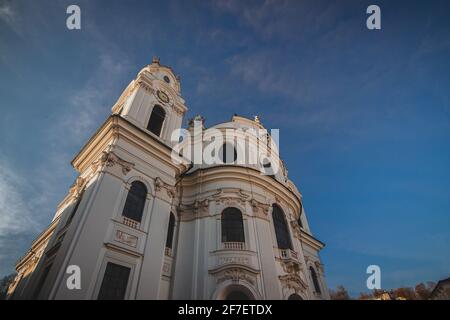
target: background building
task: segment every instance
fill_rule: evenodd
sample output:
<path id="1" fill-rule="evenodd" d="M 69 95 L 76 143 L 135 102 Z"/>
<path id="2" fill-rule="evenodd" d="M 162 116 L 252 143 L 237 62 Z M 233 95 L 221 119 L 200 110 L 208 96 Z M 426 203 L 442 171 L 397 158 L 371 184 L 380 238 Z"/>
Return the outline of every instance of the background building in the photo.
<path id="1" fill-rule="evenodd" d="M 242 151 L 238 145 L 229 151 L 229 146 L 224 144 L 222 153 L 223 163 L 219 165 L 197 165 L 173 162 L 172 157 L 174 143 L 170 140 L 173 130 L 180 128 L 187 108 L 180 94 L 180 82 L 170 68 L 160 64 L 158 59 L 154 59 L 152 64 L 143 68 L 122 94 L 112 109 L 112 113 L 71 162 L 80 175 L 60 205 L 50 226 L 33 242 L 30 251 L 16 264 L 18 275 L 9 289 L 10 298 L 17 299 L 329 299 L 322 265 L 317 252 L 325 246 L 312 235 L 303 208 L 301 195 L 287 174 L 287 170 L 281 160 L 281 169 L 272 175 L 261 175 L 260 166 L 270 167 L 270 163 L 247 165 L 235 164 Z M 231 121 L 214 126 L 216 130 L 264 128 L 258 119 L 252 120 L 234 115 Z M 67 288 L 67 268 L 74 265 L 81 269 L 81 289 Z M 270 136 L 266 136 L 265 148 L 271 148 Z M 188 130 L 193 130 L 191 121 Z"/>
<path id="2" fill-rule="evenodd" d="M 439 281 L 433 290 L 430 295 L 430 300 L 450 300 L 450 278 L 446 278 Z"/>

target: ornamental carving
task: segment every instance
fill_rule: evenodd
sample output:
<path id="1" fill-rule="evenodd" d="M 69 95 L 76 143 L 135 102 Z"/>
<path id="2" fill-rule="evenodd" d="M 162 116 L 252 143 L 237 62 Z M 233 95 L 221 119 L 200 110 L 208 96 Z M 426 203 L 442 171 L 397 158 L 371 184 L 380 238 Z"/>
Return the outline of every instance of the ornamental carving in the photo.
<path id="1" fill-rule="evenodd" d="M 131 235 L 120 230 L 116 230 L 115 239 L 115 240 L 128 246 L 136 248 L 137 246 L 138 241 L 138 237 Z"/>
<path id="2" fill-rule="evenodd" d="M 154 181 L 154 187 L 156 192 L 158 192 L 162 190 L 163 189 L 165 189 L 167 194 L 170 198 L 174 198 L 176 195 L 176 187 L 174 186 L 172 186 L 164 182 L 161 178 L 157 177 L 156 177 Z"/>
<path id="3" fill-rule="evenodd" d="M 72 197 L 77 198 L 79 197 L 83 190 L 86 184 L 86 179 L 82 178 L 83 177 L 78 177 L 74 183 L 71 187 L 69 192 Z"/>
<path id="4" fill-rule="evenodd" d="M 154 94 L 154 90 L 151 85 L 144 81 L 145 80 L 140 79 L 139 81 L 138 79 L 138 85 L 146 91 L 152 94 Z"/>
<path id="5" fill-rule="evenodd" d="M 195 200 L 193 204 L 192 203 L 192 208 L 195 210 L 207 210 L 209 206 L 209 201 L 208 199 L 205 199 L 201 200 Z"/>
<path id="6" fill-rule="evenodd" d="M 305 256 L 305 261 L 307 265 L 311 265 L 311 266 L 315 267 L 316 271 L 322 273 L 324 272 L 323 266 L 324 265 L 319 262 L 321 261 L 315 260 L 315 259 L 308 256 Z"/>
<path id="7" fill-rule="evenodd" d="M 218 205 L 222 204 L 226 206 L 232 206 L 236 204 L 243 206 L 245 206 L 245 202 L 250 199 L 250 195 L 241 189 L 235 188 L 223 188 L 225 189 L 220 189 L 214 194 L 210 197 L 212 201 L 213 199 Z"/>
<path id="8" fill-rule="evenodd" d="M 297 274 L 286 274 L 288 275 L 279 276 L 280 281 L 284 291 L 289 291 L 287 290 L 293 289 L 296 293 L 301 292 L 305 292 L 307 288 L 307 285 L 305 281 Z"/>
<path id="9" fill-rule="evenodd" d="M 176 106 L 175 104 L 171 104 L 171 107 L 173 111 L 177 113 L 177 114 L 181 116 L 185 114 L 184 113 L 182 109 L 181 108 Z"/>
<path id="10" fill-rule="evenodd" d="M 301 229 L 297 221 L 296 220 L 292 220 L 290 221 L 291 227 L 292 229 L 295 237 L 299 239 L 300 239 L 301 235 Z"/>
<path id="11" fill-rule="evenodd" d="M 263 203 L 258 201 L 254 199 L 253 198 L 250 202 L 251 205 L 253 209 L 254 214 L 257 216 L 263 217 L 266 218 L 269 213 L 271 205 Z"/>
<path id="12" fill-rule="evenodd" d="M 93 163 L 93 168 L 91 169 L 95 172 L 98 168 L 102 166 L 111 167 L 117 165 L 121 166 L 122 172 L 125 175 L 129 173 L 132 169 L 134 167 L 134 163 L 128 162 L 124 160 L 111 151 L 103 151 L 102 156 L 97 160 Z"/>
<path id="13" fill-rule="evenodd" d="M 323 266 L 319 261 L 315 261 L 314 264 L 316 268 L 316 270 L 320 272 L 321 273 L 323 273 Z"/>
<path id="14" fill-rule="evenodd" d="M 181 219 L 184 221 L 209 216 L 209 200 L 207 199 L 203 199 L 201 200 L 195 200 L 193 203 L 189 204 L 185 204 L 180 206 L 178 211 L 179 211 Z"/>
<path id="15" fill-rule="evenodd" d="M 253 285 L 256 283 L 256 279 L 254 275 L 253 275 L 249 272 L 243 269 L 239 268 L 231 268 L 223 271 L 217 278 L 217 283 L 219 284 L 228 280 L 230 280 L 234 283 L 238 283 L 241 281 L 245 281 Z"/>
<path id="16" fill-rule="evenodd" d="M 167 93 L 161 90 L 157 90 L 156 93 L 156 95 L 159 101 L 165 104 L 168 104 L 170 101 L 170 99 Z"/>
<path id="17" fill-rule="evenodd" d="M 219 266 L 227 264 L 238 264 L 249 265 L 249 258 L 245 257 L 231 256 L 233 257 L 220 257 L 219 260 Z"/>
<path id="18" fill-rule="evenodd" d="M 160 191 L 164 186 L 164 182 L 158 177 L 154 179 L 154 185 L 155 191 Z"/>
<path id="19" fill-rule="evenodd" d="M 284 272 L 290 274 L 297 274 L 302 271 L 302 269 L 301 264 L 297 261 L 282 261 L 281 264 L 282 267 Z"/>
<path id="20" fill-rule="evenodd" d="M 45 248 L 46 248 L 49 241 L 50 240 L 47 240 L 41 244 L 40 245 L 37 249 L 31 250 L 27 253 L 28 254 L 19 261 L 26 261 L 25 263 L 21 265 L 19 269 L 17 269 L 18 273 L 18 275 L 16 276 L 14 281 L 10 288 L 15 289 L 13 288 L 21 278 L 26 276 L 34 271 L 41 257 L 43 256 Z"/>
<path id="21" fill-rule="evenodd" d="M 168 262 L 164 262 L 163 267 L 163 271 L 165 275 L 170 276 L 171 266 L 172 265 Z"/>

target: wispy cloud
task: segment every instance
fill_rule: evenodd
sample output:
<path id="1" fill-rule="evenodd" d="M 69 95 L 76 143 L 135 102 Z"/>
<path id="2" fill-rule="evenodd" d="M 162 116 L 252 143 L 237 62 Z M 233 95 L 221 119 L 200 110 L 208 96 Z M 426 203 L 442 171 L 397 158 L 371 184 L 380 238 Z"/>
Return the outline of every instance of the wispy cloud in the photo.
<path id="1" fill-rule="evenodd" d="M 107 115 L 111 106 L 107 104 L 107 100 L 118 95 L 117 80 L 127 67 L 126 63 L 117 60 L 109 55 L 101 55 L 99 59 L 99 65 L 92 75 L 86 86 L 69 97 L 69 104 L 58 116 L 56 121 L 47 129 L 50 148 L 46 148 L 46 161 L 36 163 L 34 168 L 30 169 L 33 178 L 29 179 L 16 168 L 4 159 L 0 159 L 0 275 L 10 272 L 15 260 L 26 251 L 32 239 L 43 230 L 53 216 L 57 202 L 64 195 L 60 186 L 64 185 L 68 188 L 75 174 L 69 163 L 73 154 L 67 150 L 72 150 L 84 142 Z"/>
<path id="2" fill-rule="evenodd" d="M 40 225 L 33 219 L 32 212 L 32 204 L 30 203 L 30 199 L 27 199 L 25 190 L 29 189 L 29 187 L 26 180 L 11 166 L 4 160 L 0 160 L 0 234 L 4 236 L 10 236 L 21 233 L 36 230 Z"/>
<path id="3" fill-rule="evenodd" d="M 17 8 L 12 1 L 0 1 L 0 23 L 3 22 L 7 26 L 15 33 L 20 35 L 22 33 L 21 22 L 21 17 Z"/>
<path id="4" fill-rule="evenodd" d="M 328 1 L 319 1 L 310 2 L 290 0 L 269 0 L 253 2 L 245 2 L 237 0 L 220 0 L 214 2 L 213 6 L 219 11 L 235 15 L 240 23 L 251 28 L 257 36 L 264 40 L 292 40 L 296 41 L 309 38 L 315 33 L 334 26 L 339 17 L 339 3 L 331 3 Z M 302 32 L 293 32 L 293 25 L 298 30 Z"/>
<path id="5" fill-rule="evenodd" d="M 241 78 L 247 84 L 251 83 L 258 87 L 259 90 L 270 93 L 274 93 L 296 98 L 300 98 L 304 96 L 299 90 L 303 90 L 296 80 L 293 74 L 277 63 L 276 55 L 272 52 L 268 51 L 262 51 L 256 53 L 236 55 L 229 59 L 228 61 L 231 67 L 231 73 L 236 76 Z"/>
<path id="6" fill-rule="evenodd" d="M 15 13 L 12 8 L 8 3 L 2 3 L 4 4 L 0 4 L 0 19 L 9 25 L 10 25 L 14 23 L 16 14 Z"/>
<path id="7" fill-rule="evenodd" d="M 15 167 L 11 165 L 4 159 L 0 159 L 0 275 L 10 272 L 13 266 L 13 260 L 23 248 L 23 243 L 28 241 L 42 229 L 43 225 L 36 209 L 41 200 L 38 191 L 33 189 L 25 178 Z"/>
<path id="8" fill-rule="evenodd" d="M 69 104 L 66 110 L 62 112 L 57 122 L 59 125 L 51 130 L 63 131 L 69 134 L 64 139 L 70 139 L 70 142 L 79 144 L 79 142 L 85 140 L 89 134 L 91 134 L 102 118 L 106 117 L 111 107 L 110 103 L 112 97 L 117 97 L 120 92 L 118 85 L 118 81 L 125 72 L 131 67 L 129 61 L 120 59 L 116 56 L 104 53 L 98 59 L 98 67 L 92 74 L 85 86 L 68 98 Z"/>
<path id="9" fill-rule="evenodd" d="M 36 160 L 31 168 L 24 168 L 12 165 L 12 159 L 15 155 L 10 153 L 1 159 L 0 164 L 0 276 L 11 272 L 17 258 L 24 254 L 29 247 L 30 243 L 50 222 L 58 203 L 62 198 L 77 174 L 69 164 L 75 152 L 82 145 L 109 114 L 112 104 L 124 88 L 123 78 L 130 70 L 131 64 L 119 46 L 109 38 L 104 36 L 93 22 L 86 22 L 85 35 L 91 39 L 92 58 L 97 60 L 96 68 L 90 70 L 86 76 L 87 80 L 82 85 L 65 89 L 67 94 L 59 96 L 65 99 L 58 100 L 61 105 L 50 116 L 53 121 L 42 130 L 40 154 L 33 156 L 42 157 L 45 161 Z M 13 10 L 9 3 L 1 3 L 2 12 L 0 19 L 18 19 L 20 15 Z M 30 38 L 29 34 L 25 34 L 26 39 Z M 42 15 L 42 10 L 37 13 Z"/>

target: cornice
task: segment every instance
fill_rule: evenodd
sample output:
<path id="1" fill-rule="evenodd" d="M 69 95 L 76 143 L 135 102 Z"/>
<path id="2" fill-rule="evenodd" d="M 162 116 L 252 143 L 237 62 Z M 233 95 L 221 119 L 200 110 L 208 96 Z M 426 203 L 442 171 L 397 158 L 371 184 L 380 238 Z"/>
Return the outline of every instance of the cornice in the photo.
<path id="1" fill-rule="evenodd" d="M 107 149 L 109 145 L 113 145 L 115 139 L 123 139 L 136 146 L 144 150 L 170 167 L 174 168 L 178 175 L 187 170 L 186 166 L 182 164 L 174 164 L 171 158 L 172 149 L 167 145 L 147 132 L 118 115 L 111 115 L 94 134 L 82 148 L 71 162 L 75 169 L 80 172 L 84 172 L 89 167 L 99 158 L 103 151 Z"/>
<path id="2" fill-rule="evenodd" d="M 227 264 L 221 265 L 208 271 L 211 274 L 215 274 L 228 270 L 239 269 L 244 270 L 254 275 L 258 275 L 260 272 L 260 270 L 255 269 L 252 267 L 244 264 L 230 263 L 232 264 Z"/>
<path id="3" fill-rule="evenodd" d="M 184 187 L 194 186 L 200 183 L 202 184 L 221 181 L 230 181 L 234 180 L 246 183 L 254 184 L 267 191 L 274 194 L 278 202 L 280 201 L 287 205 L 292 206 L 296 215 L 298 215 L 301 207 L 301 198 L 294 192 L 286 186 L 270 177 L 260 174 L 260 171 L 252 168 L 234 165 L 223 165 L 205 168 L 201 168 L 183 176 L 182 185 Z M 201 179 L 197 179 L 199 175 L 201 175 Z"/>
<path id="4" fill-rule="evenodd" d="M 23 266 L 27 264 L 27 262 L 35 256 L 36 252 L 40 250 L 43 246 L 47 244 L 47 242 L 53 233 L 57 226 L 60 218 L 59 217 L 54 220 L 51 223 L 43 232 L 37 236 L 35 240 L 32 241 L 32 244 L 30 250 L 22 257 L 17 261 L 16 266 L 16 270 L 20 270 Z"/>
<path id="5" fill-rule="evenodd" d="M 301 242 L 311 247 L 315 250 L 318 251 L 324 248 L 325 246 L 325 244 L 319 240 L 314 237 L 310 234 L 302 230 L 300 232 L 300 238 Z"/>

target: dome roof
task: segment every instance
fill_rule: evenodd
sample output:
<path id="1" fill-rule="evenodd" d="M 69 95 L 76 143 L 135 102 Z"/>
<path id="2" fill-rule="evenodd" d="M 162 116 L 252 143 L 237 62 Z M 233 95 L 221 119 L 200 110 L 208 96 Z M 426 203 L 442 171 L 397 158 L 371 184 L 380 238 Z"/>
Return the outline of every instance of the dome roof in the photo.
<path id="1" fill-rule="evenodd" d="M 231 121 L 218 124 L 211 127 L 212 128 L 218 129 L 222 129 L 231 128 L 236 129 L 243 128 L 241 129 L 248 128 L 261 129 L 265 129 L 264 127 L 259 120 L 259 116 L 255 116 L 254 120 L 241 116 L 239 116 L 235 114 L 232 118 Z"/>

